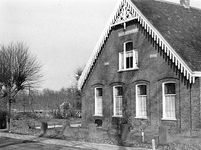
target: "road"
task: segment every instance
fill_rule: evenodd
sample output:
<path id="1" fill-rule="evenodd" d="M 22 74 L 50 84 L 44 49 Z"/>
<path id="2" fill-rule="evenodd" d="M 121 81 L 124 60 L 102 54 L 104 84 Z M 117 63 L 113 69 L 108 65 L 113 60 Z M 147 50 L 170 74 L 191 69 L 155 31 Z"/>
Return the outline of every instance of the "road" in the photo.
<path id="1" fill-rule="evenodd" d="M 0 137 L 0 150 L 82 150 L 78 148 L 75 148 L 63 146 L 48 144 L 41 143 L 32 141 L 21 140 L 8 138 L 2 137 Z"/>

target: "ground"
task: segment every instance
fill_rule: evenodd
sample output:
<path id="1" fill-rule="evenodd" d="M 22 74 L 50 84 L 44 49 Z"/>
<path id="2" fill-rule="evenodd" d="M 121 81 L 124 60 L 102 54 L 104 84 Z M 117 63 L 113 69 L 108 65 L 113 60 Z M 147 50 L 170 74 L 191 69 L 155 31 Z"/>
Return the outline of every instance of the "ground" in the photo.
<path id="1" fill-rule="evenodd" d="M 12 149 L 19 150 L 40 150 L 38 149 L 43 150 L 80 150 L 79 148 L 75 148 L 63 146 L 48 144 L 41 143 L 37 142 L 21 140 L 8 138 L 2 137 L 0 137 L 0 141 L 1 141 L 0 145 L 0 149 L 5 150 L 14 150 Z M 86 148 L 85 150 L 87 150 Z"/>
<path id="2" fill-rule="evenodd" d="M 4 139 L 0 138 L 0 149 L 10 150 L 17 149 L 23 150 L 27 149 L 34 150 L 38 149 L 47 150 L 79 150 L 79 149 L 68 147 L 61 146 L 59 145 L 55 145 L 43 144 L 38 142 L 24 141 L 8 139 Z M 183 138 L 178 141 L 177 141 L 174 143 L 169 144 L 168 146 L 166 145 L 159 146 L 158 145 L 157 150 L 201 150 L 200 138 L 198 137 L 183 137 Z M 35 122 L 35 126 L 38 127 L 41 125 L 41 121 L 45 121 L 49 123 L 47 124 L 51 126 L 61 125 L 67 120 L 65 119 L 44 119 L 42 120 L 31 120 L 31 122 Z M 40 133 L 40 129 L 31 129 L 27 131 L 20 129 L 16 128 L 10 133 L 18 133 L 24 135 L 33 135 L 38 136 Z M 46 136 L 47 138 L 56 139 L 62 139 L 68 141 L 80 141 L 76 138 L 74 137 L 70 138 L 66 138 L 57 136 L 51 137 L 53 136 Z M 70 119 L 70 124 L 76 124 L 81 122 L 81 119 L 79 118 Z M 149 144 L 147 145 L 146 143 L 142 144 L 142 143 L 137 144 L 136 142 L 136 146 L 134 143 L 134 147 L 142 147 L 146 148 L 151 145 Z M 94 141 L 94 138 L 91 142 L 98 143 L 104 143 L 104 141 Z M 87 142 L 86 139 L 82 139 L 81 141 Z M 61 131 L 61 126 L 60 129 Z"/>

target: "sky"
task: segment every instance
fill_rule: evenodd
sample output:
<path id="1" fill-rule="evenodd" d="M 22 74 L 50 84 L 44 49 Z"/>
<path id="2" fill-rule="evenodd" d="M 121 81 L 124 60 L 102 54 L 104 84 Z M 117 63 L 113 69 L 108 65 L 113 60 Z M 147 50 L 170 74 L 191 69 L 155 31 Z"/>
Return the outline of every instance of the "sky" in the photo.
<path id="1" fill-rule="evenodd" d="M 86 64 L 99 38 L 117 2 L 117 0 L 0 0 L 0 45 L 7 45 L 12 42 L 24 42 L 29 48 L 30 53 L 37 58 L 38 62 L 42 65 L 41 71 L 43 75 L 40 89 L 48 88 L 54 90 L 58 90 L 69 87 L 75 83 L 75 73 L 77 68 L 82 67 Z M 201 8 L 201 0 L 191 0 L 191 6 Z M 166 0 L 172 2 L 179 3 L 180 0 Z"/>

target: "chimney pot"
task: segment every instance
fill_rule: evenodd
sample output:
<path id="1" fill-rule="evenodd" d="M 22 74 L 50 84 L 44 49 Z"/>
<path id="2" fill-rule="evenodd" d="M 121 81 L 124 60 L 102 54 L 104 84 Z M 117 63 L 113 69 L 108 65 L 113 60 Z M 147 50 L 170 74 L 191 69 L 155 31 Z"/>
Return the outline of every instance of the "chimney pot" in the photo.
<path id="1" fill-rule="evenodd" d="M 186 8 L 190 8 L 190 0 L 180 0 L 180 4 Z"/>

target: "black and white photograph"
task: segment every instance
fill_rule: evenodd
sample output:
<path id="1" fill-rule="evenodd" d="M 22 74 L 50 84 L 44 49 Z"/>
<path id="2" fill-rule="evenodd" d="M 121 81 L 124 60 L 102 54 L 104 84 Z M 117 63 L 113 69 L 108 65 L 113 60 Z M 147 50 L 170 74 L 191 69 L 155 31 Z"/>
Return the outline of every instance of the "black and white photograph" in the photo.
<path id="1" fill-rule="evenodd" d="M 201 150 L 201 0 L 0 0 L 0 150 L 113 150 Z"/>

